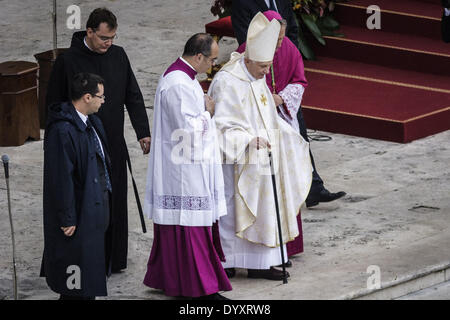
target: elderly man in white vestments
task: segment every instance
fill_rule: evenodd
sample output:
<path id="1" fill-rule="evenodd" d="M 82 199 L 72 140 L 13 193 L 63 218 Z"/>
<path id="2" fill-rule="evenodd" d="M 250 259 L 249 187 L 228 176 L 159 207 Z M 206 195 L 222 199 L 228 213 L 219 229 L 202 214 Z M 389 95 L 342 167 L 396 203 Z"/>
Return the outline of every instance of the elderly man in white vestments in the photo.
<path id="1" fill-rule="evenodd" d="M 232 290 L 231 285 L 223 268 L 219 255 L 222 251 L 220 247 L 220 241 L 213 241 L 212 226 L 222 216 L 227 214 L 220 154 L 215 125 L 213 119 L 215 102 L 205 94 L 195 76 L 208 70 L 217 58 L 219 47 L 209 34 L 195 34 L 187 42 L 182 56 L 175 61 L 160 78 L 156 92 L 154 105 L 153 136 L 149 161 L 145 205 L 144 211 L 154 221 L 154 240 L 148 263 L 144 284 L 150 287 L 163 290 L 166 295 L 218 300 L 227 299 L 217 292 Z"/>
<path id="2" fill-rule="evenodd" d="M 236 268 L 248 268 L 248 277 L 281 280 L 284 273 L 273 267 L 282 264 L 279 245 L 283 246 L 287 258 L 285 244 L 299 235 L 296 217 L 309 192 L 312 178 L 312 168 L 307 143 L 298 132 L 278 116 L 274 100 L 265 80 L 265 76 L 270 70 L 280 30 L 280 23 L 275 19 L 270 22 L 261 12 L 253 18 L 248 30 L 246 51 L 242 54 L 232 53 L 230 61 L 217 73 L 210 86 L 209 93 L 216 102 L 215 120 L 219 136 L 219 140 L 225 163 L 223 167 L 228 214 L 219 220 L 221 242 L 226 260 L 223 264 L 229 277 L 233 276 Z M 269 148 L 271 150 L 274 164 L 282 232 L 282 244 L 279 240 L 272 182 L 270 172 L 267 168 Z"/>

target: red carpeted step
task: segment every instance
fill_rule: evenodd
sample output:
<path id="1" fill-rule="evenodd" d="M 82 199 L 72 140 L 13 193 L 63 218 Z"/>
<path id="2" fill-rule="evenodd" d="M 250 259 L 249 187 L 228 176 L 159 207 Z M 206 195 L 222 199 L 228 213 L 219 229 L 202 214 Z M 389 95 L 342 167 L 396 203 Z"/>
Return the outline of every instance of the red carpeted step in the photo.
<path id="1" fill-rule="evenodd" d="M 440 1 L 398 0 L 394 1 L 386 0 L 354 0 L 336 5 L 336 18 L 341 24 L 340 32 L 345 33 L 345 38 L 325 37 L 327 43 L 325 47 L 311 39 L 318 61 L 305 61 L 305 70 L 309 85 L 305 93 L 302 104 L 304 115 L 308 128 L 399 142 L 407 142 L 450 129 L 450 46 L 441 41 L 440 19 L 442 12 Z M 381 8 L 381 30 L 369 30 L 365 24 L 369 15 L 365 10 L 374 3 Z"/>
<path id="2" fill-rule="evenodd" d="M 450 46 L 443 42 L 436 40 L 413 35 L 408 35 L 382 31 L 378 30 L 370 30 L 346 25 L 342 25 L 340 31 L 346 35 L 342 38 L 334 37 L 325 37 L 327 44 L 326 46 L 322 46 L 315 41 L 311 40 L 315 53 L 319 56 L 326 56 L 366 63 L 371 63 L 391 67 L 411 70 L 422 72 L 440 74 L 446 75 L 450 74 Z"/>
<path id="3" fill-rule="evenodd" d="M 368 7 L 372 5 L 376 5 L 380 8 L 382 12 L 391 12 L 399 14 L 405 14 L 414 15 L 433 18 L 440 18 L 442 14 L 442 6 L 439 0 L 435 3 L 425 1 L 411 0 L 351 0 L 346 2 L 338 3 L 336 7 L 343 6 L 351 6 L 364 8 L 364 10 Z"/>
<path id="4" fill-rule="evenodd" d="M 336 75 L 330 75 L 307 71 L 306 75 L 309 83 L 302 102 L 303 111 L 308 128 L 399 142 L 408 142 L 432 134 L 450 129 L 450 94 L 389 84 L 344 77 Z"/>
<path id="5" fill-rule="evenodd" d="M 316 61 L 310 60 L 304 61 L 305 71 L 309 73 L 312 72 L 324 74 L 339 74 L 351 78 L 357 77 L 381 83 L 395 83 L 398 85 L 406 87 L 425 88 L 432 91 L 439 92 L 445 92 L 450 94 L 450 74 L 446 76 L 440 75 L 430 74 L 407 70 L 386 67 L 377 65 L 333 58 L 331 57 L 318 57 Z"/>
<path id="6" fill-rule="evenodd" d="M 304 95 L 303 104 L 313 106 L 321 106 L 328 109 L 402 121 L 446 107 L 450 107 L 450 94 L 422 89 L 410 88 L 402 86 L 388 84 L 343 77 L 336 75 L 328 75 L 312 72 L 306 72 L 309 85 Z"/>
<path id="7" fill-rule="evenodd" d="M 417 1 L 429 3 L 433 3 L 441 6 L 442 0 L 417 0 Z"/>
<path id="8" fill-rule="evenodd" d="M 436 41 L 436 40 L 418 36 L 413 34 L 407 35 L 391 32 L 387 32 L 383 30 L 371 30 L 363 28 L 360 28 L 343 25 L 340 30 L 345 34 L 345 38 L 339 38 L 346 41 L 346 39 L 365 42 L 389 46 L 404 48 L 405 50 L 422 51 L 432 54 L 440 54 L 450 56 L 450 47 L 445 43 L 441 41 Z"/>
<path id="9" fill-rule="evenodd" d="M 386 0 L 379 0 L 375 2 L 372 0 L 354 0 L 347 2 L 337 4 L 334 15 L 341 24 L 355 26 L 367 29 L 367 20 L 374 13 L 367 13 L 367 8 L 371 5 L 376 4 L 381 9 L 380 18 L 380 23 L 381 30 L 391 32 L 410 34 L 433 38 L 439 40 L 441 39 L 441 26 L 442 6 L 430 3 L 410 0 L 398 0 L 394 1 Z"/>

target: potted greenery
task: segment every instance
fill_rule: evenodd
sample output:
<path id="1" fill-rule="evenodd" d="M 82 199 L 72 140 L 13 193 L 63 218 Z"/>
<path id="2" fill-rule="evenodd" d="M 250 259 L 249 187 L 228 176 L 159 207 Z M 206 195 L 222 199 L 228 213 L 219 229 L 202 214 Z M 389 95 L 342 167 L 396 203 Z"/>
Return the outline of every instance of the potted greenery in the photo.
<path id="1" fill-rule="evenodd" d="M 312 35 L 317 41 L 323 45 L 327 44 L 322 36 L 344 36 L 341 34 L 336 32 L 339 28 L 339 24 L 332 16 L 336 2 L 342 2 L 346 0 L 290 0 L 292 4 L 293 9 L 299 29 L 299 49 L 304 57 L 307 59 L 315 59 L 315 55 L 308 42 L 308 35 Z M 216 16 L 222 18 L 231 15 L 231 10 L 232 0 L 215 0 L 211 8 L 211 12 Z"/>
<path id="2" fill-rule="evenodd" d="M 292 0 L 293 9 L 299 26 L 299 48 L 303 55 L 307 59 L 316 59 L 313 51 L 308 43 L 306 36 L 308 33 L 313 35 L 316 40 L 323 45 L 327 45 L 323 36 L 337 36 L 341 37 L 344 35 L 336 32 L 339 28 L 339 24 L 332 16 L 336 2 L 343 2 L 338 0 Z"/>

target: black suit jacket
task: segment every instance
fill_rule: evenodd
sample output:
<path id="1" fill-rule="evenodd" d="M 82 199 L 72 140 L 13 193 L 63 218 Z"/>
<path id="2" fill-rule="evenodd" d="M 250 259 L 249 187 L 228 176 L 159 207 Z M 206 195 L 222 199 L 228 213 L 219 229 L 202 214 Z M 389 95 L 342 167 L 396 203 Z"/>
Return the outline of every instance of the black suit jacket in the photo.
<path id="1" fill-rule="evenodd" d="M 450 42 L 450 16 L 447 16 L 443 15 L 442 20 L 442 37 L 444 42 Z"/>
<path id="2" fill-rule="evenodd" d="M 441 24 L 442 31 L 442 35 L 443 41 L 448 42 L 450 42 L 450 16 L 445 16 L 445 11 L 444 11 L 442 19 L 442 26 Z M 442 4 L 444 8 L 450 9 L 450 0 L 442 0 Z"/>
<path id="3" fill-rule="evenodd" d="M 246 41 L 248 26 L 255 15 L 259 12 L 264 12 L 269 10 L 265 1 L 266 0 L 232 0 L 232 12 L 231 16 L 232 26 L 239 45 Z M 298 28 L 290 0 L 275 0 L 279 13 L 287 22 L 286 36 L 298 47 Z"/>

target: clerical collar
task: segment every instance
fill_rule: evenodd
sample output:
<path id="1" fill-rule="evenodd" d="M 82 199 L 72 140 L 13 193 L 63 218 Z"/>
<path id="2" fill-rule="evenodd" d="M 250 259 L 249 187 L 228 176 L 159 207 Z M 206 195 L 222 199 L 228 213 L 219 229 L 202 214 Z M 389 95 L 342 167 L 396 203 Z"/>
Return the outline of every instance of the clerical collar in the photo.
<path id="1" fill-rule="evenodd" d="M 256 78 L 251 75 L 247 68 L 245 64 L 244 57 L 242 57 L 240 61 L 242 67 L 244 71 L 250 80 L 252 82 L 257 80 Z"/>
<path id="2" fill-rule="evenodd" d="M 197 72 L 193 66 L 187 61 L 182 57 L 179 57 L 180 60 L 186 64 L 193 70 L 197 73 Z"/>
<path id="3" fill-rule="evenodd" d="M 197 75 L 197 71 L 184 59 L 180 57 L 170 66 L 169 67 L 164 74 L 164 76 L 173 71 L 179 70 L 185 73 L 193 80 L 194 80 L 196 75 Z"/>
<path id="4" fill-rule="evenodd" d="M 94 52 L 94 50 L 92 50 L 89 46 L 86 41 L 86 35 L 83 40 L 83 41 L 85 45 L 90 51 Z"/>

